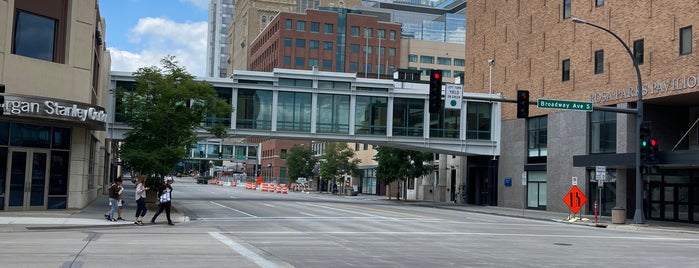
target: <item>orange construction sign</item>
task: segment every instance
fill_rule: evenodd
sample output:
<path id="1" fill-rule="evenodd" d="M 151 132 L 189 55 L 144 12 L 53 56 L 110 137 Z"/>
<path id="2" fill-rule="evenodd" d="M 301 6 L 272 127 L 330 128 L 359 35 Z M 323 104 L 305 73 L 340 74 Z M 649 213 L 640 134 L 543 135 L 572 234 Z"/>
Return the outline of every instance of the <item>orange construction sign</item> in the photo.
<path id="1" fill-rule="evenodd" d="M 262 183 L 263 179 L 262 177 L 257 177 L 256 180 L 257 184 L 260 185 Z"/>
<path id="2" fill-rule="evenodd" d="M 577 214 L 579 210 L 580 210 L 587 200 L 587 198 L 582 192 L 576 185 L 574 185 L 563 198 L 562 200 L 570 209 L 573 213 L 573 214 Z"/>

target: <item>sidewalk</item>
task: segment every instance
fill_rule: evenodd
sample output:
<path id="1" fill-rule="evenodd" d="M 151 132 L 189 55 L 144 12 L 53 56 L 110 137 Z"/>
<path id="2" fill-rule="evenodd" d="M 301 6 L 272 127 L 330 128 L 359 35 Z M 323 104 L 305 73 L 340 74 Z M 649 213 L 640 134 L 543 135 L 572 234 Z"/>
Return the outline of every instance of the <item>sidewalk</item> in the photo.
<path id="1" fill-rule="evenodd" d="M 34 228 L 57 228 L 57 226 L 70 227 L 79 226 L 88 227 L 94 227 L 107 226 L 111 227 L 126 226 L 134 226 L 134 217 L 136 209 L 135 194 L 135 186 L 131 181 L 131 177 L 125 177 L 123 181 L 124 190 L 122 194 L 126 205 L 122 209 L 122 217 L 125 221 L 112 222 L 105 220 L 104 215 L 110 208 L 108 204 L 110 199 L 107 194 L 102 195 L 87 206 L 81 210 L 75 209 L 38 211 L 7 211 L 0 212 L 0 225 L 30 225 Z M 188 221 L 187 217 L 179 211 L 175 210 L 171 213 L 171 217 L 174 223 Z M 156 211 L 149 210 L 144 219 L 144 225 L 149 225 L 150 219 Z M 166 225 L 165 213 L 163 211 L 156 221 L 157 224 Z"/>

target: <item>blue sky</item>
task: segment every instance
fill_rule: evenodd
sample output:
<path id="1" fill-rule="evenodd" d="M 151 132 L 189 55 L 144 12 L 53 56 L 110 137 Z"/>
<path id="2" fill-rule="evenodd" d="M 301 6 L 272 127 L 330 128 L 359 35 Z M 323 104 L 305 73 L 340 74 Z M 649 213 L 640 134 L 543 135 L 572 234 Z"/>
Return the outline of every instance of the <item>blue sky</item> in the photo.
<path id="1" fill-rule="evenodd" d="M 181 66 L 185 67 L 187 71 L 196 76 L 205 76 L 206 46 L 209 0 L 99 0 L 100 13 L 106 22 L 106 44 L 112 59 L 111 70 L 132 72 L 143 66 L 160 66 L 159 62 L 165 55 L 174 55 Z"/>

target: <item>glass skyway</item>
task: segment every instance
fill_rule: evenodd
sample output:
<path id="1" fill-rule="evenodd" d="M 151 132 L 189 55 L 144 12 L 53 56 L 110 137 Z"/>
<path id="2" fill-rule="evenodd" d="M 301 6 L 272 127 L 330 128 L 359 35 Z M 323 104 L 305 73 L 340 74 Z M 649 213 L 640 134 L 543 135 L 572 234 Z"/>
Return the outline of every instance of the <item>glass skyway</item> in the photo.
<path id="1" fill-rule="evenodd" d="M 499 149 L 501 102 L 482 100 L 501 98 L 497 95 L 465 92 L 461 110 L 444 110 L 437 114 L 429 114 L 428 109 L 428 84 L 417 81 L 407 81 L 358 78 L 353 73 L 338 73 L 307 70 L 276 69 L 271 72 L 235 71 L 230 78 L 197 78 L 213 85 L 220 97 L 232 105 L 234 111 L 230 117 L 209 117 L 202 125 L 209 126 L 217 122 L 229 126 L 228 137 L 259 137 L 364 143 L 455 155 L 499 155 Z M 121 103 L 112 96 L 109 105 L 111 117 L 108 135 L 119 140 L 129 128 L 123 122 Z M 119 88 L 132 89 L 136 86 L 132 73 L 110 72 L 111 89 Z M 201 132 L 202 139 L 207 138 L 207 133 Z"/>

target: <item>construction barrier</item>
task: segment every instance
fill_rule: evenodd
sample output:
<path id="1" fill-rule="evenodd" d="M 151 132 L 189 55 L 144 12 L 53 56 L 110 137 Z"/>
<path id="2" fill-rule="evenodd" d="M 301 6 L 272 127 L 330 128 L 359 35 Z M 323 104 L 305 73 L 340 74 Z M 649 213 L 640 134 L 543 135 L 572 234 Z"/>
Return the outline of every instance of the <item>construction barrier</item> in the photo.
<path id="1" fill-rule="evenodd" d="M 246 182 L 245 189 L 250 189 L 251 182 L 250 184 L 250 182 Z"/>
<path id="2" fill-rule="evenodd" d="M 231 185 L 232 187 L 236 187 L 236 182 L 234 179 L 232 182 L 231 180 Z"/>
<path id="3" fill-rule="evenodd" d="M 275 186 L 274 184 L 270 184 L 268 188 L 268 192 L 275 192 Z"/>
<path id="4" fill-rule="evenodd" d="M 252 184 L 252 188 L 250 189 L 255 190 L 257 189 L 257 185 L 254 181 Z"/>
<path id="5" fill-rule="evenodd" d="M 281 189 L 282 189 L 281 185 L 278 184 L 276 187 L 276 191 L 277 193 L 281 193 Z"/>
<path id="6" fill-rule="evenodd" d="M 266 192 L 268 189 L 268 184 L 266 183 L 262 183 L 261 186 L 261 190 L 262 192 Z"/>
<path id="7" fill-rule="evenodd" d="M 281 193 L 284 194 L 288 194 L 288 188 L 286 184 L 282 184 Z"/>

